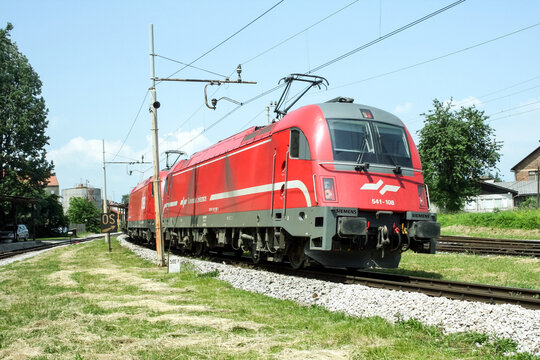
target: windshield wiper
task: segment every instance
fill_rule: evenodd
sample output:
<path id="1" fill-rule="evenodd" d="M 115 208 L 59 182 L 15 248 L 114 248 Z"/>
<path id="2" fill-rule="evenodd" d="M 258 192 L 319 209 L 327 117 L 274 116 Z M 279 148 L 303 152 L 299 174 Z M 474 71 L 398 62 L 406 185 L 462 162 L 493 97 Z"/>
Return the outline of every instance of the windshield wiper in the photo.
<path id="1" fill-rule="evenodd" d="M 367 145 L 367 133 L 365 133 L 363 138 L 362 147 L 356 161 L 357 165 L 355 168 L 356 171 L 367 171 L 369 168 L 369 163 L 361 163 L 363 158 L 364 152 L 364 150 Z"/>
<path id="2" fill-rule="evenodd" d="M 396 174 L 401 174 L 402 172 L 401 166 L 397 164 L 397 162 L 393 156 L 387 149 L 384 143 L 381 139 L 380 133 L 378 131 L 377 133 L 379 141 L 379 144 L 381 144 L 381 147 L 384 152 L 384 154 L 388 156 L 392 162 L 395 167 L 394 166 L 393 172 Z"/>

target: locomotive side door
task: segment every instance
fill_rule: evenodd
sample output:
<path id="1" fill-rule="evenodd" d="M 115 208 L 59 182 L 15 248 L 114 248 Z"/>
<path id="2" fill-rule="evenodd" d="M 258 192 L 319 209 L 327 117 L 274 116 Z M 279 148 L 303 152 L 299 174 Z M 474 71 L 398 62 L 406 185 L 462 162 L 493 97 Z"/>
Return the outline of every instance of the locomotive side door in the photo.
<path id="1" fill-rule="evenodd" d="M 274 144 L 273 167 L 273 178 L 272 207 L 271 212 L 273 220 L 279 220 L 283 219 L 285 215 L 286 197 L 286 186 L 288 171 L 289 138 L 290 130 L 288 129 L 272 135 L 272 143 Z"/>
<path id="2" fill-rule="evenodd" d="M 275 137 L 274 174 L 273 209 L 272 213 L 274 219 L 279 220 L 287 215 L 287 208 L 296 207 L 311 206 L 311 200 L 309 192 L 311 173 L 311 165 L 304 160 L 311 160 L 309 145 L 306 137 L 300 129 L 296 128 L 292 128 L 274 135 Z"/>

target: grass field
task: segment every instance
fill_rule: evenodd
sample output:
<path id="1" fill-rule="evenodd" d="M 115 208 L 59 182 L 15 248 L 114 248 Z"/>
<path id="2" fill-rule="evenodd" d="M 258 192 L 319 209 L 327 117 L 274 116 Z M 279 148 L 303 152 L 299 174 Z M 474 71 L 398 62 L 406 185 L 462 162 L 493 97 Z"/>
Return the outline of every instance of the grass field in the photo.
<path id="1" fill-rule="evenodd" d="M 540 210 L 515 210 L 511 211 L 500 211 L 488 213 L 467 213 L 463 212 L 450 214 L 438 214 L 438 220 L 441 224 L 441 233 L 444 235 L 462 235 L 493 238 L 532 239 L 540 240 Z"/>
<path id="2" fill-rule="evenodd" d="M 505 358 L 504 353 L 515 350 L 515 343 L 505 339 L 490 341 L 486 335 L 474 333 L 443 335 L 439 329 L 411 321 L 391 324 L 379 318 L 359 319 L 327 311 L 318 307 L 308 307 L 238 290 L 210 276 L 202 276 L 190 271 L 172 275 L 113 243 L 113 252 L 109 254 L 103 240 L 52 250 L 34 258 L 0 267 L 0 359 L 285 359 L 490 359 Z M 412 269 L 416 260 L 404 256 L 404 264 Z M 514 359 L 532 359 L 529 354 L 517 354 Z"/>
<path id="3" fill-rule="evenodd" d="M 540 259 L 521 257 L 495 256 L 466 255 L 462 254 L 419 254 L 408 251 L 402 254 L 402 259 L 398 269 L 380 271 L 397 273 L 406 275 L 427 277 L 440 279 L 481 283 L 494 285 L 535 289 L 540 289 Z"/>

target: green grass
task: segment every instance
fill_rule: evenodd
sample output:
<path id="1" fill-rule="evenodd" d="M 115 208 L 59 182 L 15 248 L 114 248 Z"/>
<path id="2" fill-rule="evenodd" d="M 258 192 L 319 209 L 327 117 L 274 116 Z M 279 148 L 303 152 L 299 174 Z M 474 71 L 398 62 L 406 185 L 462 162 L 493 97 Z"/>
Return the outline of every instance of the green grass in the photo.
<path id="1" fill-rule="evenodd" d="M 515 210 L 513 211 L 499 211 L 483 213 L 468 213 L 464 212 L 448 214 L 438 214 L 438 220 L 443 228 L 454 225 L 507 229 L 540 230 L 540 210 Z"/>
<path id="2" fill-rule="evenodd" d="M 102 240 L 50 251 L 37 257 L 0 268 L 0 358 L 67 359 L 131 358 L 138 359 L 268 359 L 287 358 L 418 359 L 503 359 L 506 352 L 515 350 L 515 343 L 504 339 L 491 340 L 485 335 L 472 333 L 445 335 L 436 327 L 423 325 L 413 320 L 399 322 L 393 325 L 380 318 L 358 319 L 316 307 L 308 307 L 236 289 L 216 279 L 217 273 L 197 274 L 185 266 L 180 274 L 167 274 L 166 270 L 142 260 L 113 241 L 113 252 L 109 254 Z M 532 358 L 525 353 L 512 357 L 516 359 Z M 410 267 L 413 261 L 405 255 L 404 263 Z"/>
<path id="3" fill-rule="evenodd" d="M 405 275 L 426 277 L 439 279 L 459 281 L 481 283 L 494 285 L 535 289 L 540 289 L 540 260 L 532 258 L 522 257 L 494 256 L 488 256 L 457 254 L 419 254 L 408 251 L 402 254 L 402 258 L 398 269 L 385 269 L 380 272 L 391 272 Z"/>

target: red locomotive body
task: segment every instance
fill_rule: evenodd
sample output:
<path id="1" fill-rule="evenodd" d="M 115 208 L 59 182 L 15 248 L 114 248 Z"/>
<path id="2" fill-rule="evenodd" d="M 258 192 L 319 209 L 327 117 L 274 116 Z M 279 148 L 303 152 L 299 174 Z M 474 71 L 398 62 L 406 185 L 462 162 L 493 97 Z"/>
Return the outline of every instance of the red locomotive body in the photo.
<path id="1" fill-rule="evenodd" d="M 128 235 L 134 238 L 143 239 L 147 241 L 152 241 L 155 237 L 155 202 L 152 177 L 150 177 L 135 187 L 130 193 L 127 218 L 128 220 Z M 168 171 L 160 171 L 160 178 L 164 178 Z M 162 192 L 163 190 L 163 182 L 162 184 Z"/>
<path id="2" fill-rule="evenodd" d="M 435 215 L 428 213 L 428 204 L 417 150 L 408 131 L 398 118 L 378 108 L 338 101 L 306 106 L 288 114 L 280 121 L 264 127 L 255 127 L 230 137 L 178 164 L 168 172 L 163 184 L 163 223 L 165 238 L 172 246 L 199 251 L 205 249 L 248 251 L 256 262 L 263 258 L 275 261 L 287 259 L 295 269 L 315 260 L 326 266 L 361 268 L 370 267 L 397 267 L 403 250 L 410 248 L 419 252 L 434 252 L 436 239 L 440 231 Z M 137 200 L 137 187 L 131 194 Z"/>

